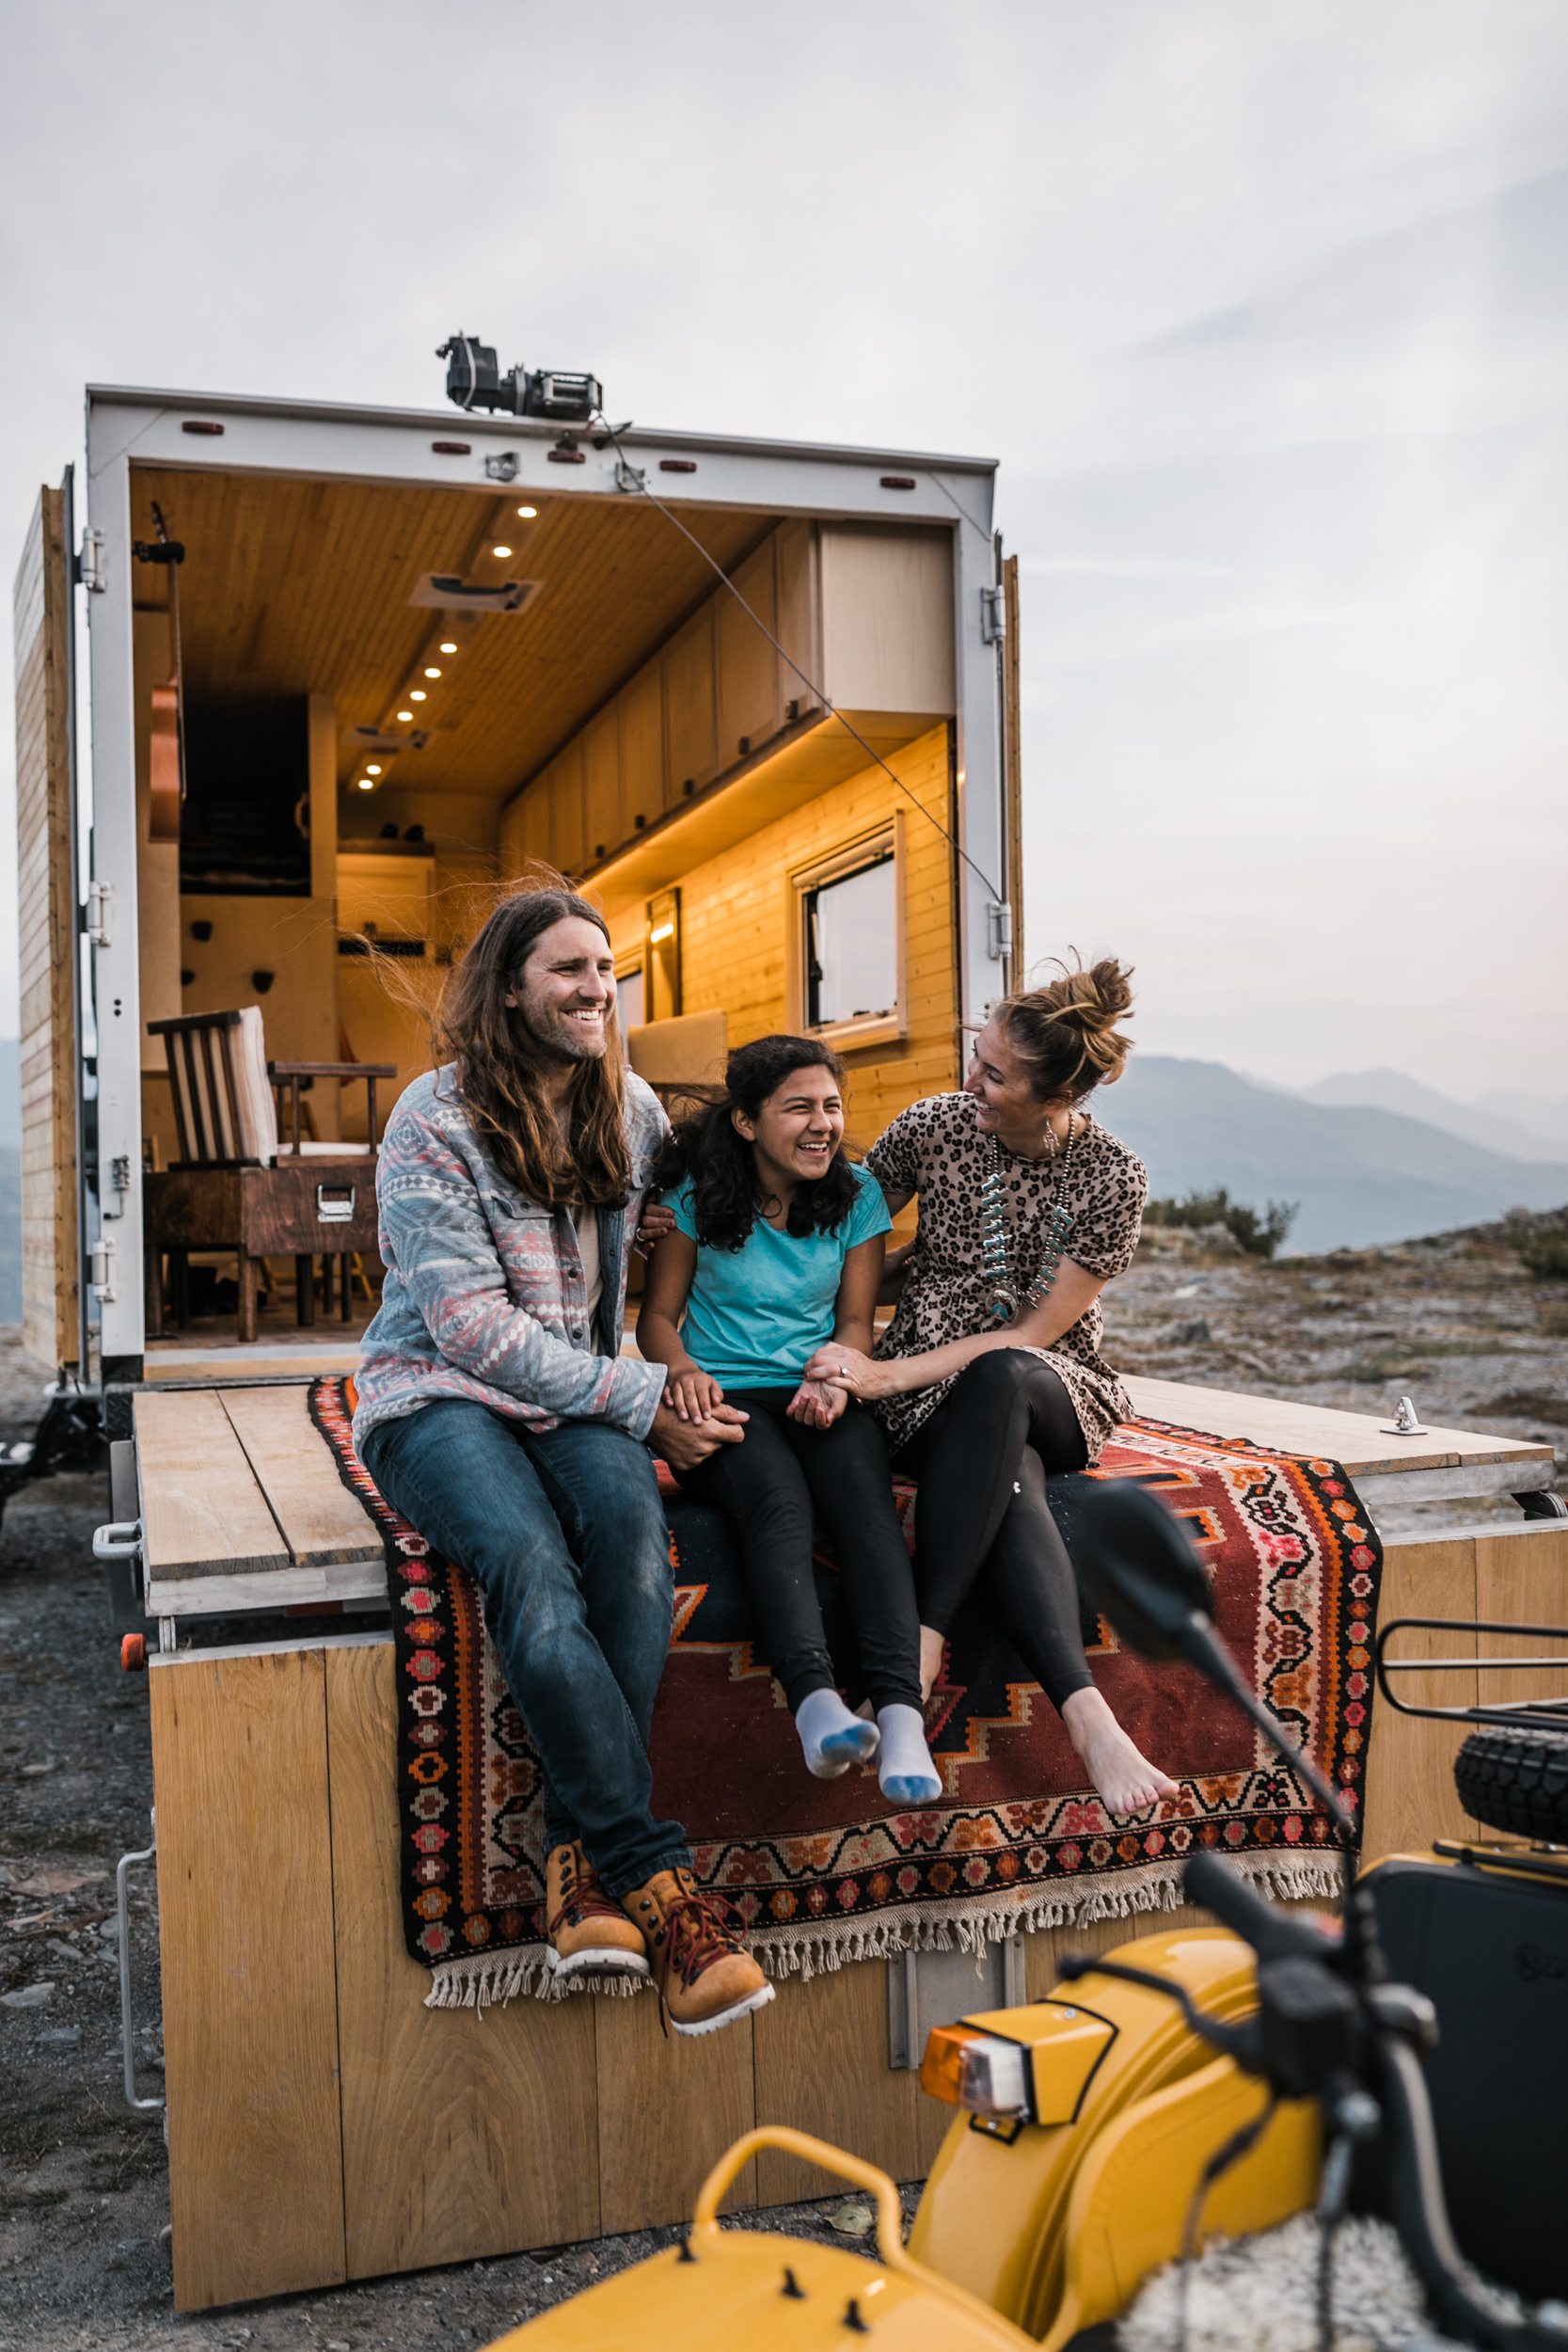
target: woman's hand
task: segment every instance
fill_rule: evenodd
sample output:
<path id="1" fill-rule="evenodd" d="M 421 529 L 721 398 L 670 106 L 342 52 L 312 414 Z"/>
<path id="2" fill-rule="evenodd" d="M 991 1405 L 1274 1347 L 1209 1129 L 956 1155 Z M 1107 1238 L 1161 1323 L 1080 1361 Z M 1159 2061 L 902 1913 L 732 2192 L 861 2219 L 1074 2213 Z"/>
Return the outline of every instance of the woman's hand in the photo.
<path id="1" fill-rule="evenodd" d="M 747 1414 L 728 1405 L 720 1405 L 709 1418 L 695 1423 L 681 1420 L 667 1405 L 659 1404 L 646 1439 L 651 1448 L 677 1470 L 691 1470 L 723 1445 L 743 1442 Z"/>
<path id="2" fill-rule="evenodd" d="M 672 1373 L 664 1392 L 663 1404 L 684 1421 L 699 1423 L 712 1417 L 717 1407 L 723 1403 L 723 1390 L 718 1381 L 692 1364 Z"/>
<path id="3" fill-rule="evenodd" d="M 818 1380 L 803 1379 L 786 1408 L 787 1416 L 809 1427 L 827 1428 L 847 1409 L 847 1396 L 845 1389 Z"/>
<path id="4" fill-rule="evenodd" d="M 877 1360 L 862 1351 L 833 1340 L 816 1352 L 804 1368 L 803 1382 L 829 1385 L 865 1403 L 896 1393 L 896 1365 Z"/>
<path id="5" fill-rule="evenodd" d="M 647 1260 L 662 1236 L 673 1228 L 675 1221 L 673 1212 L 668 1205 L 644 1200 L 634 1236 L 633 1248 L 637 1254 Z"/>

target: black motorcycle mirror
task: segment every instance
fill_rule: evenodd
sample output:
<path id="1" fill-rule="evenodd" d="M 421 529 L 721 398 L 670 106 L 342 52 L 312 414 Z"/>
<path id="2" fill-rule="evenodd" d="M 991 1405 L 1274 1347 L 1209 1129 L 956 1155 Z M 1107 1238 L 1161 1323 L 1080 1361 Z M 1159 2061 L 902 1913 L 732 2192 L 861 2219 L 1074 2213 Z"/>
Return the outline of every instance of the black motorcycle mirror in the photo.
<path id="1" fill-rule="evenodd" d="M 1083 1496 L 1077 1553 L 1097 1604 L 1133 1650 L 1156 1663 L 1185 1660 L 1240 1706 L 1290 1767 L 1308 1786 L 1348 1843 L 1354 1836 L 1352 1820 L 1332 1787 L 1309 1757 L 1293 1746 L 1270 1710 L 1257 1697 L 1209 1615 L 1209 1584 L 1203 1564 L 1180 1521 L 1147 1487 L 1130 1480 L 1088 1482 Z"/>

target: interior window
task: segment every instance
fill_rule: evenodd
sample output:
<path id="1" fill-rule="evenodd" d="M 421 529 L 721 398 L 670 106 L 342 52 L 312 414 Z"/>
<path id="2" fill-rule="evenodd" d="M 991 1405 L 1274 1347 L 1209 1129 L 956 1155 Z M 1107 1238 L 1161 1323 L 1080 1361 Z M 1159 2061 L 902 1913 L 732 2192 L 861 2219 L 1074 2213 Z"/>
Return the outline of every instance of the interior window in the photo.
<path id="1" fill-rule="evenodd" d="M 808 1025 L 816 1026 L 868 1016 L 887 1016 L 896 1009 L 897 980 L 895 866 L 891 847 L 868 864 L 806 892 L 804 898 Z"/>
<path id="2" fill-rule="evenodd" d="M 645 1020 L 643 972 L 641 966 L 617 977 L 617 1016 L 623 1041 L 632 1027 L 643 1025 Z"/>

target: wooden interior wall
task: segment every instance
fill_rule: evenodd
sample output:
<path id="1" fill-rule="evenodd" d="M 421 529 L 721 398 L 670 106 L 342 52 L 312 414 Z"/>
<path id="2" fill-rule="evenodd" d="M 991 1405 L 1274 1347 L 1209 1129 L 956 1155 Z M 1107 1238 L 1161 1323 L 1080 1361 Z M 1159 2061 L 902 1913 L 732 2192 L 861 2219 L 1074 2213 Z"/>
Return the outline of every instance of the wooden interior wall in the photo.
<path id="1" fill-rule="evenodd" d="M 683 1011 L 726 1010 L 732 1047 L 757 1036 L 800 1025 L 801 1008 L 789 1002 L 790 935 L 799 906 L 789 876 L 886 824 L 897 810 L 903 811 L 907 1034 L 903 1041 L 851 1056 L 850 1133 L 866 1145 L 910 1103 L 958 1083 L 951 852 L 947 841 L 880 769 L 869 768 L 736 847 L 692 869 L 682 881 Z M 941 726 L 894 756 L 892 765 L 924 807 L 950 825 L 949 730 Z M 611 938 L 618 954 L 635 946 L 642 935 L 642 906 L 610 903 Z"/>
<path id="2" fill-rule="evenodd" d="M 78 1352 L 78 1257 L 75 1167 L 74 960 L 76 953 L 76 894 L 71 861 L 68 631 L 71 625 L 70 550 L 65 547 L 63 493 L 44 487 L 32 517 L 14 587 L 23 1230 L 24 1346 L 50 1371 L 75 1361 Z"/>

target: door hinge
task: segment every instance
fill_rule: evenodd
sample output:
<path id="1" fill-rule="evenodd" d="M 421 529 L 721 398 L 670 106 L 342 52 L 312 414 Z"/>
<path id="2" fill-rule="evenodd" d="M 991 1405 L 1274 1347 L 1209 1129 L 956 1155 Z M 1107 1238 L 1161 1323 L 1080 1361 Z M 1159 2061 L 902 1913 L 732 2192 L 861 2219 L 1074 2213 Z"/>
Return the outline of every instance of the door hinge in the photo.
<path id="1" fill-rule="evenodd" d="M 102 530 L 89 526 L 83 531 L 81 548 L 75 566 L 75 579 L 91 593 L 103 593 L 107 586 L 104 534 Z"/>
<path id="2" fill-rule="evenodd" d="M 101 1304 L 113 1303 L 116 1297 L 115 1280 L 116 1273 L 117 1243 L 113 1235 L 102 1234 L 89 1252 L 89 1283 Z"/>
<path id="3" fill-rule="evenodd" d="M 94 880 L 89 885 L 87 908 L 86 936 L 92 946 L 103 948 L 112 945 L 112 905 L 114 891 L 113 882 Z"/>
<path id="4" fill-rule="evenodd" d="M 1001 644 L 1006 639 L 1006 609 L 1004 589 L 998 586 L 980 588 L 982 642 L 988 644 Z"/>
<path id="5" fill-rule="evenodd" d="M 1001 960 L 1012 956 L 1014 942 L 1012 907 L 1005 902 L 992 902 L 988 906 L 989 953 L 992 960 Z"/>
<path id="6" fill-rule="evenodd" d="M 109 1190 L 114 1199 L 116 1206 L 103 1205 L 101 1215 L 104 1219 L 124 1216 L 126 1200 L 131 1188 L 131 1159 L 129 1153 L 115 1155 L 111 1158 Z"/>

